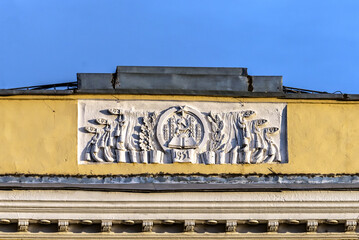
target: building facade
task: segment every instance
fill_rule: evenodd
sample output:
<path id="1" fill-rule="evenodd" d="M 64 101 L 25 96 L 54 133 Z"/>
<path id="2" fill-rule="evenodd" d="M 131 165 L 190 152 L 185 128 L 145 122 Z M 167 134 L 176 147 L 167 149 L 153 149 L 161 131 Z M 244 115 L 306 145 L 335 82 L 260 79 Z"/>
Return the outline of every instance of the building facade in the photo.
<path id="1" fill-rule="evenodd" d="M 53 86 L 31 87 L 27 89 L 0 90 L 0 124 L 2 144 L 0 144 L 0 239 L 312 239 L 358 239 L 356 226 L 359 214 L 359 163 L 356 158 L 359 139 L 359 95 L 333 94 L 283 87 L 281 76 L 250 76 L 244 68 L 120 67 L 112 74 L 78 74 L 77 86 L 64 90 L 47 90 Z"/>

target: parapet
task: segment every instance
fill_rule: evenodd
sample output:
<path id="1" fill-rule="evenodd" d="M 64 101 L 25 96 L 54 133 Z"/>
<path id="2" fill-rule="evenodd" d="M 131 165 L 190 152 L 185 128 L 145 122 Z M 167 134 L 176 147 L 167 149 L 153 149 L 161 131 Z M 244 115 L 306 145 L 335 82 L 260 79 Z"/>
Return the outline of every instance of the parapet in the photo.
<path id="1" fill-rule="evenodd" d="M 154 94 L 163 93 L 186 93 L 190 92 L 195 93 L 207 93 L 209 94 L 219 92 L 225 93 L 248 92 L 279 93 L 283 91 L 282 80 L 282 76 L 251 76 L 247 74 L 247 68 L 220 68 L 198 67 L 158 67 L 118 66 L 115 73 L 78 73 L 78 91 L 85 91 L 108 90 L 136 91 L 138 93 L 150 93 Z"/>

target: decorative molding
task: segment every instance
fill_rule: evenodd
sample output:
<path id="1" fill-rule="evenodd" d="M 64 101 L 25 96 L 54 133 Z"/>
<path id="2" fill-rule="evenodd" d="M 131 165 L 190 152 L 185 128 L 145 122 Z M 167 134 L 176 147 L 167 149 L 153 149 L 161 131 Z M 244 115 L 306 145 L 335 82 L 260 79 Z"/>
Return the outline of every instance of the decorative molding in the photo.
<path id="1" fill-rule="evenodd" d="M 42 239 L 52 239 L 56 240 L 61 239 L 66 239 L 70 240 L 77 239 L 92 240 L 96 239 L 117 240 L 178 240 L 178 239 L 185 240 L 222 240 L 251 239 L 249 240 L 266 239 L 274 239 L 272 240 L 283 239 L 289 240 L 316 239 L 320 240 L 327 239 L 335 240 L 342 239 L 358 239 L 359 234 L 355 233 L 322 233 L 318 234 L 298 233 L 280 233 L 276 234 L 264 233 L 229 234 L 227 233 L 190 233 L 192 234 L 184 233 L 154 233 L 150 234 L 132 233 L 109 234 L 97 233 L 90 233 L 82 234 L 84 233 L 65 234 L 43 233 L 20 233 L 16 234 L 12 233 L 2 233 L 0 235 L 0 239 L 31 239 L 35 240 Z"/>
<path id="2" fill-rule="evenodd" d="M 237 221 L 235 220 L 227 220 L 226 223 L 226 232 L 236 232 L 237 225 Z"/>
<path id="3" fill-rule="evenodd" d="M 288 239 L 287 234 L 290 233 L 293 239 L 303 236 L 300 232 L 304 230 L 307 223 L 307 231 L 317 236 L 325 236 L 321 239 L 330 238 L 346 231 L 347 236 L 355 236 L 356 218 L 359 213 L 359 195 L 354 191 L 343 192 L 335 191 L 309 191 L 277 192 L 224 192 L 220 194 L 212 192 L 157 193 L 99 192 L 73 191 L 29 190 L 27 191 L 0 191 L 0 216 L 7 216 L 2 229 L 13 226 L 5 223 L 18 223 L 19 231 L 26 231 L 29 225 L 29 234 L 40 237 L 49 235 L 36 235 L 34 231 L 47 228 L 56 235 L 53 225 L 42 225 L 40 221 L 44 219 L 58 224 L 58 232 L 70 232 L 72 236 L 78 236 L 76 232 L 91 230 L 85 234 L 93 234 L 93 231 L 104 232 L 112 232 L 108 235 L 120 236 L 129 225 L 134 225 L 132 229 L 137 233 L 133 235 L 125 235 L 131 237 L 140 236 L 141 232 L 150 232 L 157 237 L 159 232 L 170 232 L 169 239 L 179 236 L 181 230 L 178 226 L 183 225 L 183 232 L 191 232 L 201 239 L 205 234 L 197 234 L 205 228 L 220 235 L 225 232 L 230 233 L 239 233 L 238 229 L 245 229 L 249 233 L 237 235 L 261 238 L 270 233 L 277 232 L 278 238 L 283 237 Z M 259 224 L 264 233 L 251 234 L 251 229 L 258 229 Z M 0 233 L 1 239 L 10 237 L 5 233 Z M 91 225 L 82 225 L 85 223 L 94 223 Z M 293 224 L 286 230 L 287 224 Z M 334 226 L 329 223 L 339 223 Z M 329 235 L 324 232 L 331 231 Z M 252 226 L 249 222 L 258 226 Z M 294 222 L 292 216 L 296 217 Z"/>
<path id="4" fill-rule="evenodd" d="M 184 225 L 184 232 L 194 232 L 195 222 L 195 220 L 185 220 Z"/>
<path id="5" fill-rule="evenodd" d="M 269 220 L 268 223 L 267 228 L 268 232 L 277 232 L 279 227 L 279 221 L 277 220 Z"/>
<path id="6" fill-rule="evenodd" d="M 318 225 L 318 221 L 316 220 L 308 220 L 307 223 L 307 231 L 310 232 L 317 232 Z"/>
<path id="7" fill-rule="evenodd" d="M 357 225 L 357 220 L 347 220 L 345 223 L 345 231 L 348 232 L 352 232 L 356 231 Z"/>
<path id="8" fill-rule="evenodd" d="M 145 232 L 152 232 L 153 225 L 153 221 L 147 220 L 146 220 L 142 222 L 142 231 Z"/>
<path id="9" fill-rule="evenodd" d="M 61 232 L 68 232 L 69 222 L 68 220 L 58 220 L 58 231 Z"/>
<path id="10" fill-rule="evenodd" d="M 30 220 L 24 219 L 19 219 L 18 224 L 18 231 L 21 232 L 26 232 L 28 231 L 29 221 Z"/>
<path id="11" fill-rule="evenodd" d="M 219 194 L 215 192 L 159 193 L 150 193 L 110 192 L 88 191 L 32 190 L 25 191 L 0 191 L 0 215 L 10 219 L 23 219 L 74 220 L 81 221 L 85 219 L 94 221 L 109 220 L 133 220 L 133 221 L 170 219 L 183 221 L 188 220 L 206 220 L 213 219 L 218 221 L 235 220 L 246 221 L 250 219 L 265 221 L 275 219 L 279 221 L 287 221 L 295 216 L 296 220 L 303 221 L 314 219 L 321 220 L 334 219 L 344 222 L 348 220 L 356 219 L 359 214 L 359 196 L 356 191 L 295 191 L 273 192 L 223 192 Z"/>
<path id="12" fill-rule="evenodd" d="M 84 99 L 81 103 L 90 108 L 98 109 L 98 113 L 95 112 L 91 114 L 81 113 L 82 119 L 79 124 L 85 124 L 78 127 L 84 130 L 79 132 L 81 136 L 79 147 L 80 163 L 92 162 L 97 163 L 144 163 L 161 164 L 168 163 L 219 164 L 248 164 L 271 163 L 282 163 L 287 162 L 286 155 L 286 143 L 281 143 L 286 141 L 285 132 L 281 128 L 286 126 L 282 124 L 283 106 L 280 113 L 279 108 L 273 108 L 273 111 L 260 107 L 256 109 L 220 110 L 221 102 L 217 104 L 213 111 L 201 111 L 185 104 L 162 109 L 158 106 L 153 108 L 157 110 L 129 110 L 125 108 L 102 108 L 102 105 L 90 105 Z M 266 111 L 266 116 L 260 113 Z M 250 104 L 251 107 L 260 105 Z M 273 107 L 278 106 L 273 102 Z M 93 123 L 87 126 L 88 122 Z M 275 125 L 271 125 L 273 120 Z"/>
<path id="13" fill-rule="evenodd" d="M 101 232 L 111 232 L 112 222 L 111 220 L 102 220 L 101 223 Z"/>
<path id="14" fill-rule="evenodd" d="M 359 213 L 359 194 L 355 191 L 328 191 L 258 192 L 222 192 L 221 194 L 210 192 L 162 193 L 97 192 L 75 191 L 30 190 L 26 191 L 0 191 L 0 216 L 6 216 L 7 221 L 3 221 L 2 229 L 15 226 L 7 223 L 18 223 L 19 231 L 29 230 L 25 239 L 35 238 L 39 239 L 62 235 L 56 234 L 56 230 L 50 234 L 31 232 L 39 228 L 53 230 L 53 226 L 40 224 L 43 219 L 59 224 L 58 232 L 68 230 L 71 223 L 69 238 L 75 239 L 81 236 L 91 236 L 95 239 L 107 238 L 120 236 L 126 239 L 145 239 L 141 233 L 141 224 L 144 232 L 152 231 L 153 238 L 164 239 L 190 239 L 178 232 L 166 233 L 166 228 L 181 231 L 177 226 L 172 226 L 165 223 L 183 224 L 184 232 L 194 232 L 193 236 L 199 239 L 211 239 L 207 233 L 201 233 L 204 226 L 212 229 L 210 235 L 215 239 L 227 232 L 233 232 L 236 223 L 241 226 L 235 229 L 248 229 L 257 227 L 247 224 L 247 220 L 254 219 L 256 224 L 268 227 L 267 232 L 257 233 L 233 234 L 232 239 L 252 239 L 269 238 L 276 239 L 280 238 L 291 239 L 340 239 L 345 236 L 354 238 L 359 235 L 354 232 L 357 223 L 356 219 Z M 0 238 L 7 239 L 16 236 L 18 240 L 23 236 L 21 232 L 9 234 L 2 232 Z M 132 234 L 121 232 L 128 224 L 133 224 L 137 232 Z M 110 221 L 113 234 L 97 235 L 91 231 L 108 231 Z M 290 229 L 296 228 L 293 232 L 282 233 L 288 223 L 295 224 Z M 73 229 L 93 229 L 85 234 L 79 234 Z M 308 226 L 309 237 L 298 231 L 304 231 L 304 224 Z M 82 226 L 85 220 L 94 224 L 86 226 Z M 280 225 L 278 233 L 274 234 L 275 238 L 269 234 L 275 232 Z M 217 221 L 217 225 L 207 225 Z M 334 226 L 327 223 L 339 223 Z M 297 221 L 288 221 L 293 219 L 293 215 Z M 161 229 L 160 235 L 156 229 Z M 97 227 L 101 224 L 101 230 Z"/>

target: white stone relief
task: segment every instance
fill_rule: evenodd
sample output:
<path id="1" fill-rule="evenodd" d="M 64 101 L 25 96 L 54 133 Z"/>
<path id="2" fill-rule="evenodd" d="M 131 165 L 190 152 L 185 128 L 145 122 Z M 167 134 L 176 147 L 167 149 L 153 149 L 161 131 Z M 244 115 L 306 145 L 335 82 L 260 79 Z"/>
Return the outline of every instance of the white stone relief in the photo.
<path id="1" fill-rule="evenodd" d="M 225 144 L 224 142 L 225 134 L 223 133 L 224 129 L 224 122 L 220 116 L 220 114 L 213 115 L 211 111 L 207 117 L 210 123 L 211 128 L 210 139 L 208 145 L 209 145 L 208 149 L 209 151 L 205 153 L 206 159 L 208 164 L 215 164 L 216 162 L 216 158 L 218 159 L 217 163 L 220 164 L 224 164 L 225 162 L 225 153 L 223 149 L 224 149 Z"/>
<path id="2" fill-rule="evenodd" d="M 285 104 L 269 103 L 248 103 L 241 107 L 232 103 L 211 103 L 204 107 L 199 103 L 189 103 L 181 104 L 174 102 L 158 102 L 149 108 L 148 103 L 144 101 L 143 107 L 140 102 L 132 101 L 117 102 L 109 101 L 103 101 L 99 104 L 92 100 L 82 100 L 79 104 L 79 163 L 131 163 L 154 164 L 184 163 L 201 164 L 241 164 L 282 163 L 287 162 L 285 111 Z"/>

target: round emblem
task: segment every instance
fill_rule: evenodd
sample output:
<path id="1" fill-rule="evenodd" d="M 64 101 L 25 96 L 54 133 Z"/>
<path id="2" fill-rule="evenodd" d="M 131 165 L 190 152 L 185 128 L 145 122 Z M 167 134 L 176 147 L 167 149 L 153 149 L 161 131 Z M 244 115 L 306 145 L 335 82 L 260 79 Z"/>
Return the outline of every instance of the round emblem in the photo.
<path id="1" fill-rule="evenodd" d="M 157 138 L 160 144 L 164 150 L 175 149 L 196 149 L 201 150 L 205 145 L 208 139 L 208 129 L 207 124 L 202 114 L 198 111 L 192 108 L 185 106 L 175 107 L 170 108 L 163 113 L 160 118 L 158 122 L 157 129 Z"/>

